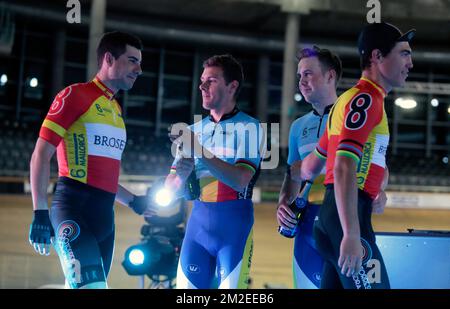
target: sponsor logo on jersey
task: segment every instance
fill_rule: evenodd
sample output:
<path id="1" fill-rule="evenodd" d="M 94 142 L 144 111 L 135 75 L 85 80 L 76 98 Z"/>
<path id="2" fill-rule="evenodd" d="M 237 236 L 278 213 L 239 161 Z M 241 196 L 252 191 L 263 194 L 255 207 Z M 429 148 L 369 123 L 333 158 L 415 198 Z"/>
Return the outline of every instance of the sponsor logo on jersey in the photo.
<path id="1" fill-rule="evenodd" d="M 320 282 L 321 280 L 321 273 L 316 273 L 318 272 L 314 273 L 313 272 L 313 277 L 316 282 Z"/>
<path id="2" fill-rule="evenodd" d="M 73 144 L 74 154 L 73 154 L 75 162 L 74 162 L 76 167 L 82 167 L 80 168 L 70 168 L 70 175 L 74 178 L 83 178 L 87 175 L 85 169 L 87 165 L 87 149 L 86 138 L 85 134 L 73 134 Z"/>
<path id="3" fill-rule="evenodd" d="M 65 104 L 65 99 L 71 94 L 72 90 L 72 86 L 69 86 L 59 93 L 56 97 L 51 106 L 49 110 L 48 115 L 53 116 L 58 114 L 62 111 Z"/>
<path id="4" fill-rule="evenodd" d="M 361 241 L 363 249 L 363 253 L 362 264 L 365 265 L 372 257 L 372 250 L 369 243 L 365 240 L 366 239 L 361 238 Z"/>
<path id="5" fill-rule="evenodd" d="M 126 145 L 126 134 L 125 129 L 105 124 L 92 123 L 88 123 L 85 125 L 88 138 L 88 155 L 91 155 L 105 157 L 117 160 L 121 160 L 122 153 Z"/>
<path id="6" fill-rule="evenodd" d="M 86 166 L 86 138 L 84 134 L 74 134 L 75 162 L 76 165 L 80 165 L 84 167 Z"/>
<path id="7" fill-rule="evenodd" d="M 106 117 L 105 112 L 106 111 L 102 108 L 100 104 L 96 103 L 95 106 L 95 107 L 97 111 L 97 115 L 99 116 Z"/>
<path id="8" fill-rule="evenodd" d="M 64 242 L 65 243 L 71 242 L 73 241 L 79 236 L 80 232 L 80 228 L 78 224 L 75 221 L 71 220 L 66 220 L 61 223 L 58 227 L 58 236 L 59 240 Z"/>
<path id="9" fill-rule="evenodd" d="M 80 233 L 80 228 L 76 221 L 70 220 L 65 221 L 61 222 L 57 229 L 57 244 L 58 249 L 61 253 L 67 275 L 67 280 L 68 278 L 70 286 L 76 286 L 77 283 L 81 283 L 81 266 L 80 262 L 76 258 L 70 243 L 77 239 Z"/>
<path id="10" fill-rule="evenodd" d="M 372 150 L 372 143 L 368 142 L 366 142 L 364 146 L 363 153 L 360 164 L 359 173 L 366 174 L 367 174 L 369 167 L 371 162 L 370 162 Z"/>
<path id="11" fill-rule="evenodd" d="M 95 135 L 94 138 L 94 145 L 99 145 L 103 146 L 116 148 L 119 149 L 123 151 L 126 143 L 126 141 L 118 138 L 106 136 Z"/>
<path id="12" fill-rule="evenodd" d="M 374 149 L 375 149 L 372 160 L 372 163 L 377 165 L 383 168 L 385 168 L 386 164 L 385 162 L 386 152 L 388 147 L 389 141 L 389 135 L 381 134 L 377 134 L 375 137 L 375 144 Z"/>
<path id="13" fill-rule="evenodd" d="M 198 265 L 194 264 L 189 264 L 187 268 L 188 272 L 191 273 L 199 273 L 200 271 L 200 267 Z"/>

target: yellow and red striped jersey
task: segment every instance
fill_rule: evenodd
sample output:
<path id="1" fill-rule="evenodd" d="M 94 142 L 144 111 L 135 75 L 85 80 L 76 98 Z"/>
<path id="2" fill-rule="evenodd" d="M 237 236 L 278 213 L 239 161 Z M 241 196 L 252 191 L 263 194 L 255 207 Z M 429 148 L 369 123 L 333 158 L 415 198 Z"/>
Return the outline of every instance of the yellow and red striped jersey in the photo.
<path id="1" fill-rule="evenodd" d="M 327 160 L 326 165 L 326 176 L 324 184 L 334 184 L 334 170 L 335 157 L 339 155 L 353 158 L 357 164 L 357 183 L 359 188 L 367 193 L 374 199 L 379 193 L 386 165 L 385 158 L 389 140 L 389 131 L 387 118 L 384 107 L 385 90 L 379 85 L 363 76 L 354 87 L 348 90 L 339 97 L 332 109 L 328 118 L 326 130 L 315 150 L 316 155 Z"/>
<path id="2" fill-rule="evenodd" d="M 99 79 L 95 79 L 87 83 L 74 84 L 63 89 L 55 98 L 41 127 L 39 136 L 57 148 L 58 174 L 87 184 L 93 187 L 113 193 L 117 192 L 121 158 L 126 142 L 126 132 L 120 106 L 113 96 L 113 92 L 106 87 Z"/>

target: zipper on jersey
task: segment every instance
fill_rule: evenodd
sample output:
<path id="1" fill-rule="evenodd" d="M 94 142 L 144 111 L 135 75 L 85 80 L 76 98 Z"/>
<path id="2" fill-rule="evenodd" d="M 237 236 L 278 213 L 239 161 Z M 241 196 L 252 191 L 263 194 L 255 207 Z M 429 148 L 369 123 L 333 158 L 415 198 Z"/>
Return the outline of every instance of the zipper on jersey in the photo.
<path id="1" fill-rule="evenodd" d="M 216 129 L 219 124 L 220 123 L 216 123 L 214 126 L 214 127 L 211 137 L 211 144 L 213 142 L 213 138 L 215 134 Z"/>
<path id="2" fill-rule="evenodd" d="M 320 120 L 317 132 L 317 138 L 320 138 L 320 133 L 321 125 L 323 118 L 325 114 L 321 116 L 320 119 Z"/>

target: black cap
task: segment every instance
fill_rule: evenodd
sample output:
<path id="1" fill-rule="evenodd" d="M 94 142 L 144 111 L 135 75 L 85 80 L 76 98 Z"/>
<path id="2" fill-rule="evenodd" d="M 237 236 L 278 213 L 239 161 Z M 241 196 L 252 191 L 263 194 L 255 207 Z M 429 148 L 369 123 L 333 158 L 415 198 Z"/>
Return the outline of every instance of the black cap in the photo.
<path id="1" fill-rule="evenodd" d="M 371 52 L 375 49 L 379 49 L 382 53 L 388 53 L 395 43 L 404 41 L 409 43 L 413 38 L 415 36 L 416 30 L 412 29 L 407 32 L 403 34 L 398 28 L 393 25 L 388 23 L 383 22 L 381 23 L 376 23 L 370 24 L 364 27 L 359 36 L 358 40 L 358 44 L 359 54 L 363 55 L 367 54 Z"/>

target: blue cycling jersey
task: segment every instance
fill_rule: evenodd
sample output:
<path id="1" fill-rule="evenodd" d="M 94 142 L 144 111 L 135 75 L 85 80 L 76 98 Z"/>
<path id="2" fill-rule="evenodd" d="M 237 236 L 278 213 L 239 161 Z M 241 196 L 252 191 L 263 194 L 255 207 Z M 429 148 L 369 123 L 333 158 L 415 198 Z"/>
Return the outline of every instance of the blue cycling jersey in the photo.
<path id="1" fill-rule="evenodd" d="M 235 108 L 231 113 L 225 115 L 216 123 L 212 117 L 207 117 L 189 127 L 198 136 L 200 144 L 215 156 L 231 165 L 239 165 L 251 171 L 254 175 L 246 188 L 239 193 L 221 181 L 219 177 L 211 173 L 201 158 L 195 156 L 195 171 L 200 184 L 200 195 L 199 200 L 194 201 L 192 212 L 188 222 L 182 246 L 177 273 L 177 288 L 209 288 L 213 286 L 212 282 L 217 278 L 218 288 L 247 288 L 248 282 L 253 240 L 252 236 L 253 218 L 252 189 L 259 173 L 264 135 L 260 122 Z M 176 159 L 172 166 L 171 173 L 176 172 Z"/>
<path id="2" fill-rule="evenodd" d="M 259 174 L 260 164 L 261 160 L 262 144 L 264 140 L 264 136 L 262 128 L 258 120 L 257 120 L 236 108 L 230 113 L 225 115 L 216 123 L 210 115 L 188 127 L 198 136 L 201 145 L 216 157 L 230 164 L 243 166 L 253 172 L 254 177 L 243 191 L 238 192 L 219 180 L 211 173 L 203 162 L 201 158 L 195 157 L 195 171 L 200 184 L 200 200 L 204 202 L 217 202 L 244 199 L 251 199 L 253 187 Z M 176 166 L 176 158 L 171 167 L 171 172 L 174 173 Z"/>
<path id="3" fill-rule="evenodd" d="M 323 170 L 320 176 L 316 178 L 308 196 L 308 204 L 299 224 L 299 231 L 295 239 L 294 248 L 293 270 L 294 280 L 294 287 L 305 289 L 317 288 L 320 286 L 323 261 L 316 248 L 315 242 L 313 238 L 313 225 L 324 196 L 325 188 L 323 185 L 325 170 Z M 289 144 L 288 165 L 292 165 L 295 161 L 304 160 L 308 154 L 314 150 L 322 134 L 325 132 L 326 124 L 331 105 L 325 108 L 322 116 L 314 110 L 299 118 L 292 123 L 289 138 Z"/>
<path id="4" fill-rule="evenodd" d="M 324 110 L 324 114 L 322 116 L 314 110 L 299 118 L 292 123 L 289 135 L 289 150 L 287 164 L 292 165 L 295 161 L 304 160 L 307 155 L 314 150 L 319 139 L 325 131 L 328 115 L 332 105 L 328 105 Z M 321 204 L 323 200 L 325 189 L 323 182 L 325 175 L 325 168 L 314 182 L 309 195 L 308 200 L 311 203 Z"/>

